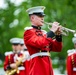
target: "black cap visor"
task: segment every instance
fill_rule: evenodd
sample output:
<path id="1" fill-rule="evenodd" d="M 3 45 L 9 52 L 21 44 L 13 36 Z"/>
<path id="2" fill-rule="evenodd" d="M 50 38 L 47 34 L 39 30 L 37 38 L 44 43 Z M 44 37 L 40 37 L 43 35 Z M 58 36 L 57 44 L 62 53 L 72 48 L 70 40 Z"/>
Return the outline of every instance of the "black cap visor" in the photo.
<path id="1" fill-rule="evenodd" d="M 42 12 L 38 12 L 37 14 L 37 12 L 32 14 L 42 17 L 44 17 L 46 15 Z M 30 15 L 32 15 L 31 13 Z"/>
<path id="2" fill-rule="evenodd" d="M 25 44 L 20 44 L 22 46 Z"/>
<path id="3" fill-rule="evenodd" d="M 19 45 L 19 43 L 12 43 L 12 45 Z"/>

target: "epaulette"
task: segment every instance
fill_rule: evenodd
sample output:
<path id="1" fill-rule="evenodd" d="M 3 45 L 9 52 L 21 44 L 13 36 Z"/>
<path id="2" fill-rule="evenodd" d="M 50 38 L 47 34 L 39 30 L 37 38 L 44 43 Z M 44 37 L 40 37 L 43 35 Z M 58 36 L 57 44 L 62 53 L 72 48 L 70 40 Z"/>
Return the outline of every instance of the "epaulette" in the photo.
<path id="1" fill-rule="evenodd" d="M 48 33 L 44 30 L 41 30 L 44 34 Z"/>
<path id="2" fill-rule="evenodd" d="M 6 56 L 14 53 L 11 51 L 9 52 L 5 52 L 5 56 Z"/>
<path id="3" fill-rule="evenodd" d="M 32 29 L 34 27 L 25 27 L 24 29 L 25 31 L 28 30 Z"/>
<path id="4" fill-rule="evenodd" d="M 69 56 L 75 53 L 76 53 L 76 50 L 75 49 L 71 49 L 67 51 L 68 55 Z"/>

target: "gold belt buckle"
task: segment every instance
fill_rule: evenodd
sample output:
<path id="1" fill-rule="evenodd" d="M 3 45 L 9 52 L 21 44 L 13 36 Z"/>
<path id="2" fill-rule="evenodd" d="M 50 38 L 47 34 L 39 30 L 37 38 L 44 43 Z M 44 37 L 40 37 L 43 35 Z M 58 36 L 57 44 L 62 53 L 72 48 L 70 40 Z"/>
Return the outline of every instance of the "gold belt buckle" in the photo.
<path id="1" fill-rule="evenodd" d="M 49 51 L 47 51 L 49 57 L 50 56 L 51 56 Z"/>
<path id="2" fill-rule="evenodd" d="M 41 55 L 40 55 L 40 57 L 44 57 Z M 41 53 L 41 49 L 40 52 Z"/>

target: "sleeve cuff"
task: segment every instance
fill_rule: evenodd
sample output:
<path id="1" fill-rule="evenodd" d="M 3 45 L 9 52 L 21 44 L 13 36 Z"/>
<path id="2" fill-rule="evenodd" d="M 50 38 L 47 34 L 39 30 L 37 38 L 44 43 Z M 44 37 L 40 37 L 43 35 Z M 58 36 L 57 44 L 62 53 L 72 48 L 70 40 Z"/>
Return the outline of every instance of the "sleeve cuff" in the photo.
<path id="1" fill-rule="evenodd" d="M 54 38 L 55 36 L 55 35 L 52 31 L 48 31 L 50 32 L 47 32 L 47 38 Z"/>
<path id="2" fill-rule="evenodd" d="M 56 39 L 58 42 L 62 42 L 62 35 L 56 35 Z"/>
<path id="3" fill-rule="evenodd" d="M 11 68 L 9 64 L 6 69 L 10 70 Z"/>

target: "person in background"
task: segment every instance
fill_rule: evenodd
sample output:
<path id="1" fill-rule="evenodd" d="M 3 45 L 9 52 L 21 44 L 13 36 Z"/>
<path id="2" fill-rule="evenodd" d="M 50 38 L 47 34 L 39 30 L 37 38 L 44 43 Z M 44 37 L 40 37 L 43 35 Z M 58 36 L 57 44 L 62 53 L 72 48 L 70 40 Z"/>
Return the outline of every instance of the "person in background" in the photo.
<path id="1" fill-rule="evenodd" d="M 24 44 L 24 40 L 22 38 L 20 43 L 21 47 L 21 53 L 25 55 L 24 63 L 25 71 L 26 74 L 24 75 L 29 75 L 29 69 L 30 61 L 29 60 L 30 56 L 26 46 Z"/>
<path id="2" fill-rule="evenodd" d="M 68 55 L 66 59 L 66 69 L 67 75 L 76 75 L 76 34 L 74 34 L 74 38 L 73 36 L 72 41 L 74 45 L 74 49 L 71 49 L 67 51 Z"/>
<path id="3" fill-rule="evenodd" d="M 24 41 L 21 37 L 20 39 L 22 41 L 20 43 L 21 47 L 21 51 L 28 51 L 26 45 L 25 47 Z"/>
<path id="4" fill-rule="evenodd" d="M 29 75 L 54 75 L 52 66 L 52 62 L 50 57 L 50 53 L 48 53 L 52 51 L 56 52 L 60 52 L 62 49 L 62 40 L 61 29 L 61 25 L 60 27 L 58 22 L 53 22 L 52 24 L 52 28 L 51 26 L 50 31 L 45 34 L 41 28 L 44 24 L 44 15 L 45 17 L 44 11 L 45 7 L 43 6 L 35 6 L 37 7 L 33 7 L 26 10 L 28 12 L 31 23 L 31 27 L 27 27 L 25 28 L 24 37 L 24 42 L 29 52 L 30 56 L 30 62 L 29 71 Z M 52 39 L 54 36 L 55 38 L 54 40 Z"/>
<path id="5" fill-rule="evenodd" d="M 10 40 L 11 45 L 12 43 L 12 47 L 13 51 L 9 52 L 6 52 L 5 55 L 4 66 L 4 70 L 5 70 L 7 75 L 10 73 L 14 72 L 13 75 L 25 75 L 25 71 L 24 62 L 19 60 L 21 59 L 19 58 L 22 58 L 24 56 L 21 52 L 21 39 L 19 38 L 13 38 L 11 39 Z M 17 63 L 22 62 L 19 64 Z M 9 73 L 6 72 L 9 71 Z M 13 71 L 16 70 L 15 72 Z M 13 69 L 13 70 L 12 71 L 12 69 Z"/>

